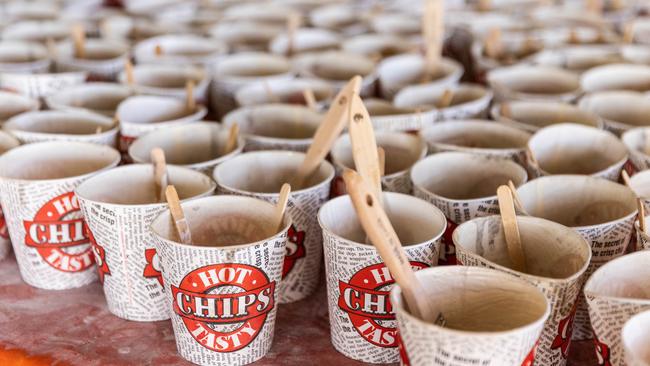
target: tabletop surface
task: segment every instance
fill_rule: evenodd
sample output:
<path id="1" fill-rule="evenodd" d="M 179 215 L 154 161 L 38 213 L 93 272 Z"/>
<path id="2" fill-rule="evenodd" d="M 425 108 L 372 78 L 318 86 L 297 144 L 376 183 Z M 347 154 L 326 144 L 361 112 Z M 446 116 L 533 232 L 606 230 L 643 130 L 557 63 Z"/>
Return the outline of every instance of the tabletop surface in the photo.
<path id="1" fill-rule="evenodd" d="M 177 355 L 170 321 L 148 322 L 136 322 L 123 320 L 113 315 L 108 311 L 101 286 L 97 283 L 76 289 L 60 291 L 41 290 L 28 286 L 21 280 L 15 259 L 10 258 L 0 262 L 0 350 L 0 364 L 8 365 L 22 356 L 22 365 L 192 365 Z M 324 281 L 315 294 L 303 301 L 279 306 L 274 343 L 268 355 L 254 365 L 332 365 L 343 366 L 364 364 L 347 358 L 335 351 L 330 342 L 328 315 Z M 573 342 L 568 366 L 596 366 L 592 342 Z"/>

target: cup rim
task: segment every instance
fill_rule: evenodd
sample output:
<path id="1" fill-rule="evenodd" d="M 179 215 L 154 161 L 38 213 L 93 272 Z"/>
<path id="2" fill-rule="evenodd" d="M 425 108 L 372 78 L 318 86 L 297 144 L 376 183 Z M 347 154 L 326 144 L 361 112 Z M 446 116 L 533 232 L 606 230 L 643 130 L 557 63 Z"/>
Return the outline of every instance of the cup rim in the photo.
<path id="1" fill-rule="evenodd" d="M 597 269 L 591 275 L 585 282 L 583 289 L 584 294 L 587 298 L 591 297 L 610 301 L 646 305 L 650 306 L 650 297 L 645 299 L 624 297 L 620 296 L 606 295 L 600 294 L 589 287 L 594 282 L 594 273 L 603 271 L 603 268 L 613 263 L 626 261 L 632 256 L 647 256 L 650 260 L 650 251 L 643 250 L 632 253 L 622 255 L 607 262 Z"/>
<path id="2" fill-rule="evenodd" d="M 93 142 L 96 137 L 104 138 L 115 134 L 119 131 L 120 125 L 116 120 L 111 120 L 109 117 L 88 111 L 82 110 L 74 110 L 38 110 L 23 112 L 5 121 L 1 129 L 11 134 L 34 137 L 42 139 L 50 139 L 58 137 L 70 136 L 74 136 L 75 140 L 79 141 L 90 140 L 86 142 Z M 70 117 L 79 119 L 96 120 L 94 121 L 103 120 L 110 121 L 110 128 L 98 133 L 75 134 L 55 132 L 52 133 L 40 131 L 32 131 L 25 129 L 20 126 L 14 126 L 18 121 L 35 116 L 45 116 L 49 115 L 54 118 L 61 117 L 61 118 Z"/>

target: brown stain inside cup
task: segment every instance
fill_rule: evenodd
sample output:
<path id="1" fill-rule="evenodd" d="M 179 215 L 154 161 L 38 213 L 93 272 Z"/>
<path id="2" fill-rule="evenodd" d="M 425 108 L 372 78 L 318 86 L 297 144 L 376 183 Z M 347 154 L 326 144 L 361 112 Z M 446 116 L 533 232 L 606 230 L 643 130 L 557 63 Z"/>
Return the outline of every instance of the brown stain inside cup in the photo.
<path id="1" fill-rule="evenodd" d="M 596 225 L 621 218 L 624 215 L 630 211 L 627 205 L 616 201 L 598 201 L 590 204 L 586 206 L 572 218 L 572 222 L 564 223 L 565 225 L 572 226 L 585 226 Z"/>
<path id="2" fill-rule="evenodd" d="M 203 222 L 196 227 L 192 227 L 192 233 L 193 245 L 198 246 L 221 247 L 246 244 L 257 242 L 269 237 L 271 233 L 270 222 L 263 221 L 240 215 L 212 217 L 208 222 Z M 273 234 L 277 233 L 274 230 Z"/>

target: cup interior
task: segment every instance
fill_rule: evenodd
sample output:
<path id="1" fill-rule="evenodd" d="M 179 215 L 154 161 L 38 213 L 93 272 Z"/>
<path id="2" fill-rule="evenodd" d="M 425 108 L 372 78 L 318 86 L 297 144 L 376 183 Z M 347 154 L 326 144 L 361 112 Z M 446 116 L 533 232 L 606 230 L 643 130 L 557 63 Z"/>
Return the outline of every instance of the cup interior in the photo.
<path id="1" fill-rule="evenodd" d="M 198 85 L 204 78 L 203 72 L 199 69 L 189 68 L 189 69 L 181 67 L 169 65 L 139 65 L 134 67 L 133 74 L 135 84 L 150 87 L 168 89 L 181 89 L 185 88 L 187 81 L 193 81 Z M 123 75 L 120 79 L 126 80 Z"/>
<path id="2" fill-rule="evenodd" d="M 184 101 L 173 97 L 147 96 L 142 95 L 129 97 L 119 104 L 117 112 L 121 121 L 131 123 L 157 123 L 178 120 L 193 115 L 196 111 L 188 110 Z"/>
<path id="3" fill-rule="evenodd" d="M 650 171 L 645 171 L 645 170 L 633 175 L 630 179 L 630 187 L 634 190 L 635 194 L 642 198 L 650 198 Z"/>
<path id="4" fill-rule="evenodd" d="M 8 41 L 4 41 L 0 43 L 0 64 L 5 63 L 24 63 L 47 59 L 47 49 L 39 43 Z"/>
<path id="5" fill-rule="evenodd" d="M 535 130 L 558 123 L 568 122 L 585 125 L 593 127 L 599 127 L 598 117 L 591 112 L 580 109 L 573 105 L 547 101 L 512 101 L 506 103 L 510 115 L 506 116 L 499 113 L 498 119 L 510 119 L 534 128 Z"/>
<path id="6" fill-rule="evenodd" d="M 421 130 L 420 134 L 428 144 L 432 145 L 439 144 L 443 144 L 469 148 L 500 149 L 524 149 L 531 135 L 510 127 L 500 125 L 487 121 L 450 121 L 436 124 Z"/>
<path id="7" fill-rule="evenodd" d="M 507 185 L 510 179 L 516 187 L 522 184 L 527 180 L 527 173 L 521 166 L 509 160 L 467 153 L 453 152 L 445 152 L 432 155 L 422 160 L 413 167 L 411 177 L 414 185 L 435 195 L 454 200 L 468 200 L 492 197 L 496 195 L 497 188 L 502 185 Z"/>
<path id="8" fill-rule="evenodd" d="M 590 111 L 605 119 L 618 122 L 632 126 L 647 126 L 650 122 L 650 100 L 642 93 L 627 91 L 607 91 L 592 94 L 585 97 L 580 101 L 580 108 Z"/>
<path id="9" fill-rule="evenodd" d="M 622 333 L 622 337 L 626 350 L 630 355 L 632 357 L 628 357 L 638 362 L 644 362 L 644 364 L 638 364 L 641 366 L 650 365 L 650 349 L 647 344 L 650 344 L 650 311 L 646 311 L 636 315 L 629 320 L 624 327 Z"/>
<path id="10" fill-rule="evenodd" d="M 440 210 L 427 202 L 411 196 L 395 193 L 387 192 L 383 194 L 385 209 L 389 219 L 393 226 L 402 245 L 409 246 L 435 240 L 441 236 L 446 227 L 446 219 Z M 328 201 L 319 212 L 319 219 L 321 227 L 332 234 L 360 245 L 373 245 L 365 243 L 366 235 L 360 222 L 350 197 L 346 195 Z"/>
<path id="11" fill-rule="evenodd" d="M 102 61 L 114 59 L 126 55 L 128 49 L 125 45 L 110 41 L 98 39 L 88 39 L 84 44 L 84 56 L 80 59 L 91 61 Z M 59 53 L 74 56 L 74 46 L 72 42 L 63 42 L 59 48 Z"/>
<path id="12" fill-rule="evenodd" d="M 97 202 L 121 205 L 142 205 L 160 203 L 154 177 L 153 166 L 149 164 L 133 164 L 112 169 L 92 177 L 83 183 L 77 188 L 76 193 L 82 198 Z M 216 188 L 214 183 L 205 175 L 186 168 L 170 165 L 167 166 L 168 184 L 173 184 L 181 200 L 207 194 Z"/>
<path id="13" fill-rule="evenodd" d="M 87 83 L 65 89 L 53 95 L 48 98 L 48 103 L 58 104 L 75 108 L 82 108 L 94 111 L 101 112 L 115 111 L 121 102 L 132 94 L 127 87 L 119 84 L 105 83 Z"/>
<path id="14" fill-rule="evenodd" d="M 532 67 L 524 66 L 513 66 L 492 71 L 488 75 L 489 83 L 494 86 L 502 87 L 514 92 L 529 94 L 546 95 L 554 95 L 576 92 L 580 87 L 579 77 L 570 72 L 557 68 L 536 66 Z"/>
<path id="15" fill-rule="evenodd" d="M 4 121 L 12 117 L 28 111 L 39 109 L 39 104 L 37 101 L 22 95 L 14 93 L 0 91 L 0 121 Z"/>
<path id="16" fill-rule="evenodd" d="M 370 116 L 384 116 L 399 115 L 415 113 L 415 109 L 405 108 L 401 108 L 396 106 L 392 103 L 386 100 L 375 98 L 364 99 L 364 104 L 369 112 Z"/>
<path id="17" fill-rule="evenodd" d="M 644 300 L 650 305 L 650 284 L 647 280 L 650 275 L 650 266 L 648 266 L 650 259 L 650 251 L 642 251 L 620 257 L 605 264 L 593 273 L 585 285 L 585 293 L 594 295 L 600 297 L 607 297 Z"/>
<path id="18" fill-rule="evenodd" d="M 120 160 L 120 155 L 116 150 L 106 146 L 77 142 L 47 142 L 24 145 L 11 150 L 0 157 L 0 177 L 23 180 L 46 180 L 67 178 L 85 175 L 103 169 L 116 166 Z"/>
<path id="19" fill-rule="evenodd" d="M 291 64 L 284 57 L 262 53 L 241 53 L 226 58 L 215 66 L 215 72 L 218 77 L 228 78 L 229 77 L 263 77 L 287 73 L 291 70 Z"/>
<path id="20" fill-rule="evenodd" d="M 538 178 L 527 183 L 518 188 L 518 193 L 524 208 L 530 215 L 550 220 L 569 227 L 578 227 L 599 225 L 614 221 L 620 220 L 636 212 L 635 194 L 628 187 L 604 179 L 578 175 L 558 175 Z"/>
<path id="21" fill-rule="evenodd" d="M 236 98 L 239 104 L 243 106 L 273 103 L 276 102 L 286 104 L 307 104 L 302 92 L 308 89 L 312 91 L 317 102 L 322 102 L 332 97 L 334 93 L 333 87 L 325 81 L 314 79 L 308 79 L 301 78 L 287 80 L 283 79 L 273 80 L 255 83 L 242 87 L 236 94 Z"/>
<path id="22" fill-rule="evenodd" d="M 5 123 L 3 129 L 48 134 L 83 135 L 94 134 L 105 131 L 109 130 L 115 127 L 115 123 L 109 118 L 94 114 L 79 112 L 45 111 L 35 111 L 21 114 L 12 118 Z"/>
<path id="23" fill-rule="evenodd" d="M 530 217 L 519 216 L 517 219 L 526 266 L 526 274 L 554 279 L 564 279 L 572 277 L 585 269 L 591 259 L 591 249 L 581 235 L 569 228 L 547 220 Z M 479 256 L 491 262 L 507 268 L 515 270 L 515 266 L 510 257 L 500 216 L 496 215 L 474 219 L 460 225 L 453 234 L 454 244 L 469 252 Z"/>
<path id="24" fill-rule="evenodd" d="M 323 116 L 317 112 L 303 106 L 293 105 L 271 104 L 240 108 L 231 112 L 224 117 L 224 123 L 227 127 L 237 122 L 242 133 L 254 136 L 282 139 L 289 139 L 296 140 L 312 138 L 319 126 Z"/>
<path id="25" fill-rule="evenodd" d="M 650 67 L 645 65 L 623 64 L 610 64 L 593 68 L 589 70 L 582 75 L 581 82 L 582 88 L 587 92 L 593 93 L 593 92 L 613 90 L 627 90 L 643 92 L 647 90 L 647 86 L 650 81 Z"/>
<path id="26" fill-rule="evenodd" d="M 425 85 L 408 86 L 395 96 L 394 103 L 396 107 L 426 110 L 438 108 L 437 107 L 447 89 L 437 86 Z M 479 85 L 469 84 L 462 84 L 456 87 L 449 88 L 453 93 L 450 103 L 446 108 L 464 104 L 483 98 L 488 94 L 487 90 Z"/>
<path id="27" fill-rule="evenodd" d="M 374 71 L 375 65 L 373 61 L 360 55 L 351 53 L 330 52 L 306 55 L 296 60 L 297 64 L 305 63 L 306 67 L 313 76 L 327 80 L 342 81 L 346 81 L 357 75 L 366 76 L 370 74 Z"/>
<path id="28" fill-rule="evenodd" d="M 304 153 L 277 151 L 260 151 L 242 154 L 224 162 L 215 168 L 214 178 L 220 186 L 247 192 L 279 194 L 282 185 L 292 180 L 305 157 Z M 303 188 L 309 188 L 332 179 L 334 174 L 333 167 L 324 161 L 312 176 L 308 178 Z"/>

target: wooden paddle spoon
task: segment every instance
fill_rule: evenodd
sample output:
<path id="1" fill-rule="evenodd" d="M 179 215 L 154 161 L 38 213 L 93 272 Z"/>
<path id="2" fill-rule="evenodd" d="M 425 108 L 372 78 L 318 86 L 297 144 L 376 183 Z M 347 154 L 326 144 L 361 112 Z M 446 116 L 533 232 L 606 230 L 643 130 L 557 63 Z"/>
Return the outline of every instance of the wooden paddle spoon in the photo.
<path id="1" fill-rule="evenodd" d="M 191 245 L 192 241 L 190 229 L 181 206 L 177 191 L 173 185 L 169 185 L 166 189 L 165 193 L 172 218 L 178 233 L 179 238 L 181 243 Z"/>
<path id="2" fill-rule="evenodd" d="M 511 189 L 507 185 L 503 185 L 497 188 L 497 196 L 505 238 L 508 250 L 509 256 L 513 264 L 514 269 L 520 272 L 526 272 L 526 264 L 522 246 L 520 234 L 515 212 L 513 198 Z"/>
<path id="3" fill-rule="evenodd" d="M 381 171 L 379 155 L 373 126 L 368 112 L 361 99 L 358 95 L 354 95 L 350 107 L 350 114 L 349 131 L 352 148 L 352 153 L 356 171 L 363 177 L 374 190 L 374 194 L 382 202 Z"/>
<path id="4" fill-rule="evenodd" d="M 168 176 L 164 151 L 160 148 L 157 147 L 151 150 L 150 154 L 154 169 L 154 181 L 156 189 L 156 197 L 159 202 L 165 202 L 165 194 L 168 183 Z"/>

